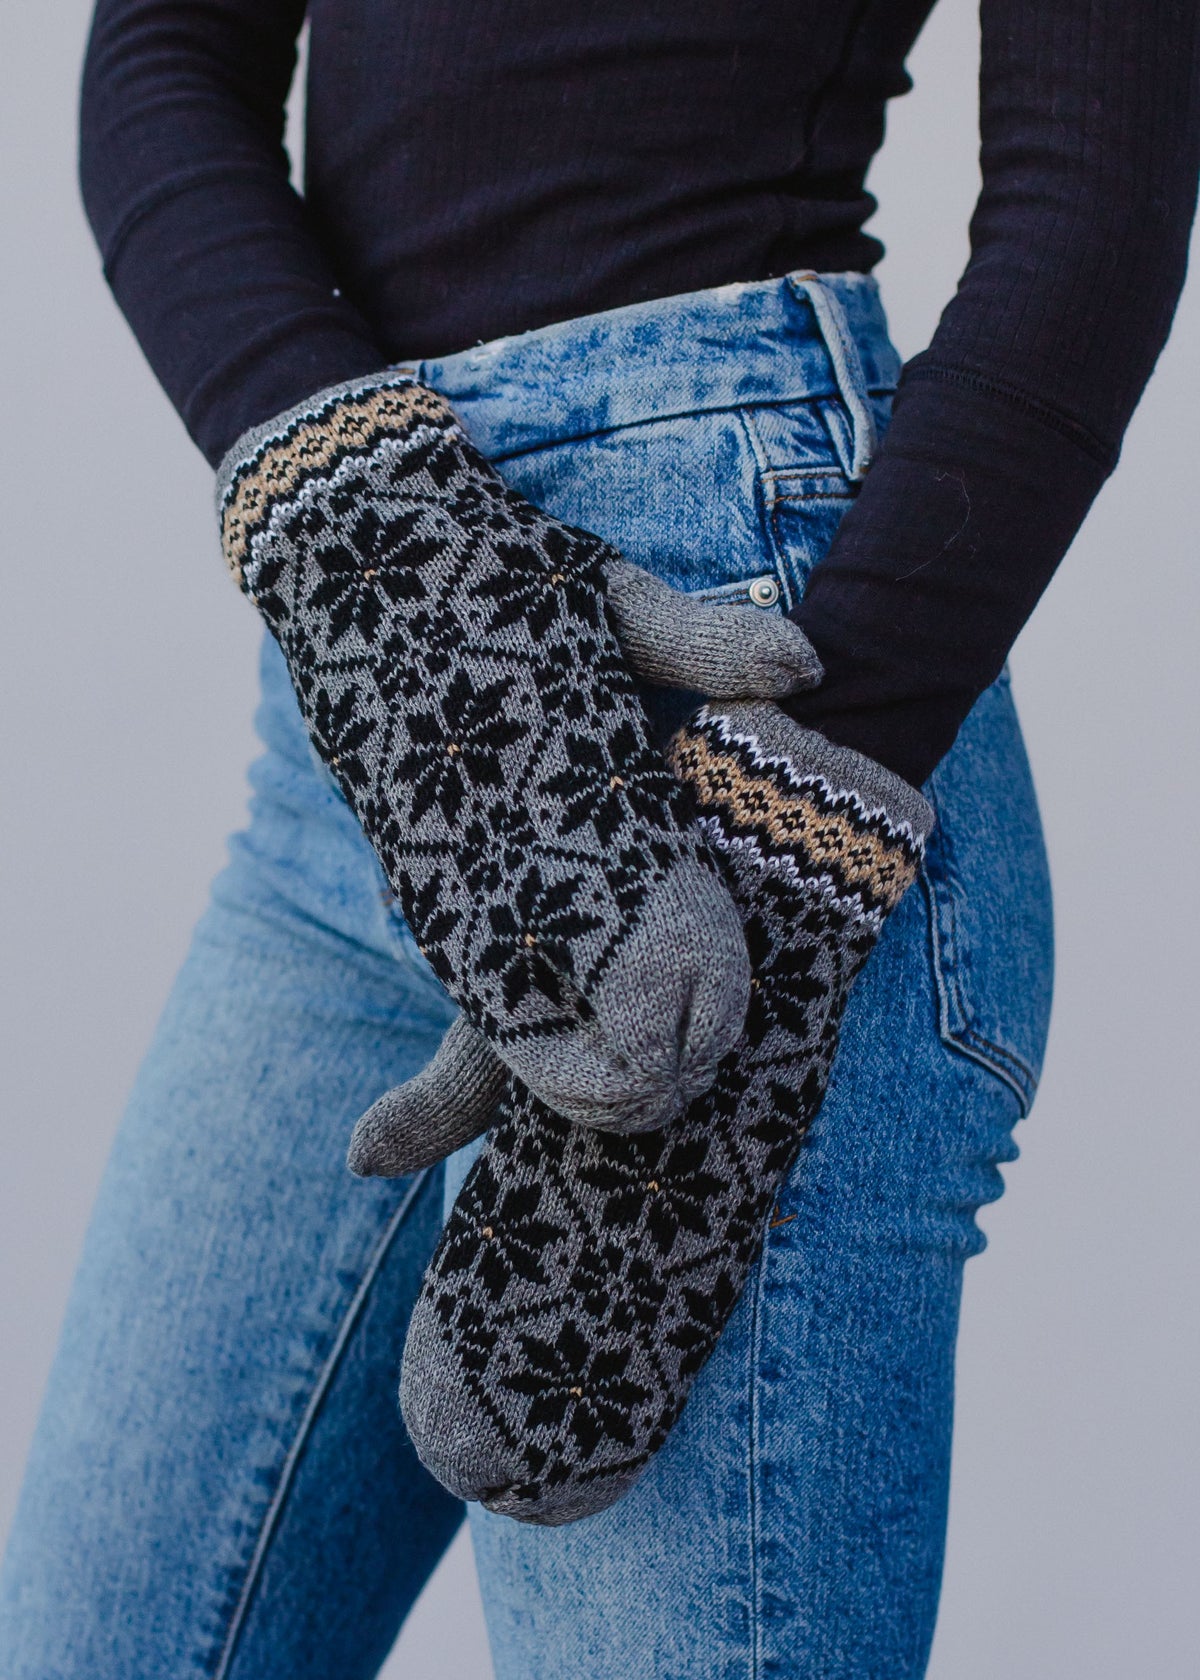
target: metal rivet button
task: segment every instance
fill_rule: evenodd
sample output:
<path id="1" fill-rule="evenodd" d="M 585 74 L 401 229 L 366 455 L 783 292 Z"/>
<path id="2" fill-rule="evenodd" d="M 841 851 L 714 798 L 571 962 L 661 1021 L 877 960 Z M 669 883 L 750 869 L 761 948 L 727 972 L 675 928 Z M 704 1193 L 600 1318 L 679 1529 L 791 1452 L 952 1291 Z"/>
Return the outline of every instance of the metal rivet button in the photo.
<path id="1" fill-rule="evenodd" d="M 769 577 L 761 577 L 753 581 L 749 587 L 749 597 L 754 604 L 761 607 L 771 607 L 780 599 L 780 587 L 774 579 Z"/>

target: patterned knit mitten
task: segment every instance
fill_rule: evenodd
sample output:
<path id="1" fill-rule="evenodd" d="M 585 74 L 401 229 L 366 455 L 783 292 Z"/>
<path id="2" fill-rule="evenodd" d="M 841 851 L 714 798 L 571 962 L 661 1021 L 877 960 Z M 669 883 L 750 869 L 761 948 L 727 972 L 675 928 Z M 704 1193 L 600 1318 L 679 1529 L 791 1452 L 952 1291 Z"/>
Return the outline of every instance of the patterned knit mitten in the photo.
<path id="1" fill-rule="evenodd" d="M 743 1023 L 750 975 L 739 918 L 651 738 L 606 597 L 661 600 L 663 587 L 628 566 L 599 539 L 547 517 L 510 489 L 467 440 L 444 401 L 404 373 L 337 387 L 239 440 L 221 468 L 218 492 L 226 560 L 282 646 L 310 735 L 377 851 L 414 935 L 445 987 L 525 1084 L 565 1116 L 626 1131 L 660 1123 L 708 1085 Z M 669 624 L 643 648 L 648 667 L 670 644 Z"/>
<path id="2" fill-rule="evenodd" d="M 715 1085 L 666 1130 L 620 1138 L 571 1125 L 509 1079 L 502 1112 L 451 1213 L 413 1314 L 404 1355 L 400 1403 L 423 1463 L 454 1493 L 523 1520 L 554 1525 L 600 1511 L 628 1489 L 666 1438 L 737 1300 L 760 1249 L 770 1209 L 823 1097 L 850 986 L 919 865 L 933 813 L 919 793 L 873 762 L 798 725 L 770 704 L 706 707 L 673 741 L 672 767 L 694 795 L 702 828 L 721 854 L 745 923 L 755 977 L 743 1040 L 722 1062 Z M 445 1071 L 464 1064 L 463 1030 L 447 1051 Z M 487 1083 L 479 1068 L 466 1082 L 468 1109 Z M 446 1121 L 447 1133 L 473 1130 L 469 1114 Z"/>

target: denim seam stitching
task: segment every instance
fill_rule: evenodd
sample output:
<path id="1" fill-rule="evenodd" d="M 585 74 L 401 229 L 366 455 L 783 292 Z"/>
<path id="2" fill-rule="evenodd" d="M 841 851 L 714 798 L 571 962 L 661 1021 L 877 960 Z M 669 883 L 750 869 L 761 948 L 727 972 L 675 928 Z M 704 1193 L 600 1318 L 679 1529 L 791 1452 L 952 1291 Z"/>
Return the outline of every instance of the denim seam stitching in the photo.
<path id="1" fill-rule="evenodd" d="M 939 1012 L 939 1034 L 946 1045 L 981 1065 L 1011 1086 L 1018 1097 L 1023 1115 L 1028 1114 L 1038 1083 L 1037 1076 L 1019 1054 L 992 1041 L 976 1027 L 959 981 L 954 953 L 958 950 L 957 918 L 952 893 L 947 889 L 944 917 L 936 884 L 929 872 L 924 872 L 931 908 L 931 927 L 935 941 L 934 957 L 939 977 L 939 993 L 947 1007 Z M 961 1025 L 956 1027 L 950 1022 L 948 1005 L 952 1001 Z M 942 967 L 941 953 L 944 948 L 950 955 L 948 971 Z M 946 941 L 938 937 L 946 923 Z"/>
<path id="2" fill-rule="evenodd" d="M 291 1487 L 300 1457 L 354 1327 L 385 1256 L 427 1178 L 428 1168 L 416 1174 L 408 1192 L 386 1225 L 346 1311 L 339 1332 L 321 1370 L 282 1467 L 277 1486 L 264 1516 L 240 1596 L 232 1614 L 225 1642 L 212 1680 L 226 1680 L 262 1570 Z"/>
<path id="3" fill-rule="evenodd" d="M 1018 1057 L 968 1026 L 960 1036 L 951 1036 L 947 1041 L 950 1047 L 983 1067 L 1008 1084 L 1018 1098 L 1023 1119 L 1031 1111 L 1035 1088 L 1024 1065 Z M 1006 1061 L 1013 1065 L 1006 1066 Z"/>
<path id="4" fill-rule="evenodd" d="M 770 459 L 754 419 L 752 408 L 744 407 L 737 411 L 746 434 L 756 465 L 757 475 L 760 480 L 765 480 L 771 473 Z"/>
<path id="5" fill-rule="evenodd" d="M 1008 1063 L 1010 1067 L 996 1066 L 996 1071 L 1004 1074 L 1014 1085 L 1020 1078 L 1024 1084 L 1016 1086 L 1023 1105 L 1031 1104 L 1038 1082 L 1036 1073 L 1017 1052 L 996 1043 L 978 1029 L 958 979 L 956 962 L 948 979 L 953 990 L 962 1026 L 957 1034 L 947 1027 L 955 1044 L 966 1053 L 992 1061 L 985 1053 L 990 1051 L 999 1064 Z M 955 953 L 959 945 L 957 915 L 952 892 L 948 889 L 946 894 L 949 923 L 949 945 Z"/>
<path id="6" fill-rule="evenodd" d="M 938 1033 L 947 1048 L 982 1067 L 1010 1088 L 1017 1097 L 1023 1119 L 1030 1112 L 1038 1083 L 1037 1075 L 1017 1053 L 993 1042 L 974 1025 L 956 974 L 953 953 L 957 948 L 957 931 L 952 896 L 947 892 L 944 912 L 936 884 L 926 866 L 920 873 L 930 913 L 930 958 L 938 1001 Z M 962 1024 L 956 1028 L 951 1019 L 952 1008 Z M 942 960 L 942 952 L 949 953 L 948 962 Z"/>
<path id="7" fill-rule="evenodd" d="M 816 276 L 798 281 L 789 276 L 789 284 L 795 295 L 804 295 L 810 304 L 833 370 L 842 409 L 849 423 L 848 456 L 845 472 L 852 483 L 861 483 L 878 449 L 876 426 L 855 334 L 850 327 L 840 298 Z"/>
<path id="8" fill-rule="evenodd" d="M 785 611 L 791 612 L 799 604 L 800 592 L 793 585 L 791 570 L 778 538 L 775 522 L 776 495 L 774 478 L 769 456 L 750 409 L 744 408 L 737 411 L 755 463 L 755 501 L 763 549 L 782 592 Z"/>
<path id="9" fill-rule="evenodd" d="M 853 501 L 853 495 L 849 493 L 843 494 L 811 494 L 777 494 L 774 499 L 774 506 L 775 510 L 784 505 L 800 505 L 824 502 L 830 502 Z"/>
<path id="10" fill-rule="evenodd" d="M 847 478 L 839 463 L 824 462 L 806 466 L 799 465 L 764 469 L 764 475 L 777 481 L 795 478 L 803 479 L 820 478 L 837 479 L 850 486 L 851 482 Z M 846 493 L 849 497 L 854 494 L 851 487 Z"/>
<path id="11" fill-rule="evenodd" d="M 814 399 L 814 406 L 825 429 L 833 456 L 838 464 L 838 470 L 849 485 L 856 488 L 861 486 L 861 479 L 856 479 L 853 474 L 855 459 L 855 435 L 853 417 L 840 393 Z"/>
<path id="12" fill-rule="evenodd" d="M 751 1306 L 751 1331 L 749 1341 L 749 1409 L 747 1451 L 747 1498 L 750 1588 L 749 1605 L 751 1622 L 749 1647 L 750 1665 L 748 1680 L 758 1680 L 762 1672 L 762 1619 L 760 1611 L 761 1585 L 759 1570 L 759 1519 L 758 1476 L 760 1459 L 758 1437 L 760 1417 L 758 1380 L 761 1362 L 762 1312 L 770 1229 L 764 1233 L 764 1240 L 755 1272 Z"/>
<path id="13" fill-rule="evenodd" d="M 715 405 L 668 410 L 578 432 L 565 432 L 539 442 L 493 451 L 472 434 L 472 440 L 488 461 L 494 463 L 517 459 L 566 445 L 575 444 L 670 420 L 694 418 L 702 415 L 743 414 L 753 410 L 774 408 L 797 403 L 839 402 L 839 396 L 835 390 L 827 393 L 798 392 L 758 398 L 743 396 L 734 401 Z M 869 393 L 884 396 L 891 394 L 891 387 Z M 469 418 L 463 425 L 470 432 Z"/>

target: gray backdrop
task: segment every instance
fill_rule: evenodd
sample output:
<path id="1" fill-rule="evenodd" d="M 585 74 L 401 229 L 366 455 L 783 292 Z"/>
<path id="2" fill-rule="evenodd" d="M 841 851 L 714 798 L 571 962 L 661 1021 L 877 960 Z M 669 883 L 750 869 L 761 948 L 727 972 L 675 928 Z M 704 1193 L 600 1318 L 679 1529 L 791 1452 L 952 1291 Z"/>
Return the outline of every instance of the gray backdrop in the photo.
<path id="1" fill-rule="evenodd" d="M 1017 685 L 1048 829 L 1058 906 L 1059 987 L 1046 1078 L 1004 1201 L 986 1215 L 991 1251 L 968 1269 L 949 1564 L 932 1680 L 1191 1680 L 1200 1670 L 1200 1636 L 1192 1603 L 1197 1569 L 1197 1317 L 1196 887 L 1197 529 L 1200 501 L 1192 419 L 1200 332 L 1200 289 L 1191 286 L 1168 352 L 1130 431 L 1124 459 L 1015 654 Z M 175 420 L 105 292 L 75 197 L 72 110 L 88 0 L 37 6 L 6 0 L 0 15 L 0 397 L 4 578 L 0 623 L 2 1111 L 0 1142 L 0 1528 L 7 1524 L 85 1217 L 128 1085 L 242 802 L 258 628 L 217 557 L 207 469 Z M 969 0 L 944 0 L 913 59 L 918 91 L 893 108 L 888 145 L 873 176 L 890 253 L 881 275 L 898 340 L 906 354 L 925 343 L 966 255 L 965 227 L 975 188 L 974 23 Z M 386 1670 L 390 1680 L 485 1680 L 490 1671 L 467 1544 L 460 1539 L 422 1600 Z"/>

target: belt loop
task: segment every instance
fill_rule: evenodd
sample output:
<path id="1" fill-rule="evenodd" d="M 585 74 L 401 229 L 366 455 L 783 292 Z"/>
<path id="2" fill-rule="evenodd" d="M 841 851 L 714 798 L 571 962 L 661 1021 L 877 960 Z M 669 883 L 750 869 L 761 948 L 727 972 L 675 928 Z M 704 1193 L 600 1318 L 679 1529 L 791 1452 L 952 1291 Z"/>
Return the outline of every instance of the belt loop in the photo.
<path id="1" fill-rule="evenodd" d="M 852 482 L 860 482 L 865 476 L 877 448 L 877 432 L 867 393 L 865 376 L 860 357 L 841 302 L 834 291 L 813 271 L 804 271 L 788 277 L 794 291 L 808 298 L 829 356 L 840 395 L 852 420 L 853 432 L 852 460 L 849 475 Z"/>

